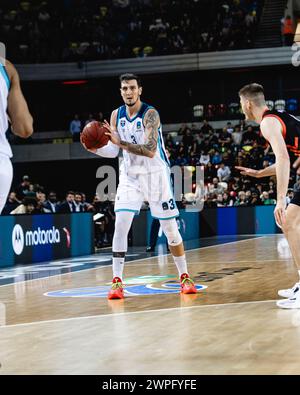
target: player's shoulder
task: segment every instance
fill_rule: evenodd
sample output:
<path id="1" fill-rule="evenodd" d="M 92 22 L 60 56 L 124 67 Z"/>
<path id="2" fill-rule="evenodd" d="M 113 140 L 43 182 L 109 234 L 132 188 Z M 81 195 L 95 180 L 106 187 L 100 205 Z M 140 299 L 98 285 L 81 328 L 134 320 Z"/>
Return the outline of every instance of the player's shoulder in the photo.
<path id="1" fill-rule="evenodd" d="M 119 108 L 115 109 L 114 109 L 111 114 L 112 116 L 116 116 L 118 112 Z"/>
<path id="2" fill-rule="evenodd" d="M 159 118 L 159 113 L 155 107 L 146 103 L 143 103 L 142 111 L 143 115 L 143 118 L 146 118 L 150 116 L 152 117 L 154 116 L 158 118 Z"/>
<path id="3" fill-rule="evenodd" d="M 154 112 L 158 112 L 156 108 L 152 105 L 144 102 L 142 102 L 142 105 L 141 110 L 144 112 L 149 112 L 147 111 Z"/>
<path id="4" fill-rule="evenodd" d="M 264 117 L 260 125 L 260 128 L 263 136 L 268 140 L 272 137 L 281 135 L 286 133 L 286 127 L 284 123 L 279 117 L 273 116 Z"/>
<path id="5" fill-rule="evenodd" d="M 116 125 L 117 123 L 117 121 L 118 109 L 114 109 L 111 114 L 110 122 L 111 124 Z"/>
<path id="6" fill-rule="evenodd" d="M 282 123 L 282 119 L 278 115 L 274 113 L 271 113 L 267 115 L 262 119 L 260 126 L 264 128 L 267 128 L 277 126 L 281 126 Z"/>

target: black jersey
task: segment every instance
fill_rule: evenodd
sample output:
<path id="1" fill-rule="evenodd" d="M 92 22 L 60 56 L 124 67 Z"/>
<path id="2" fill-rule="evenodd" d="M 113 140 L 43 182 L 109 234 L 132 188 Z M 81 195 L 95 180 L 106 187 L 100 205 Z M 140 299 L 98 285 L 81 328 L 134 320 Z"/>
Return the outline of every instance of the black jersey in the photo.
<path id="1" fill-rule="evenodd" d="M 263 115 L 263 119 L 267 117 L 274 117 L 279 120 L 282 126 L 282 132 L 291 160 L 291 166 L 295 160 L 300 156 L 300 120 L 285 111 L 273 111 L 266 111 Z"/>

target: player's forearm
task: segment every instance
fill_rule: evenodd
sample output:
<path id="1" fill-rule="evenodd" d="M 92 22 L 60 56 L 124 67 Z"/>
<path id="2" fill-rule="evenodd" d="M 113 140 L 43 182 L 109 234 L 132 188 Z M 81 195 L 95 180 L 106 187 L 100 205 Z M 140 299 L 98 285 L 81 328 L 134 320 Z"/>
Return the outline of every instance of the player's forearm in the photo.
<path id="1" fill-rule="evenodd" d="M 257 178 L 261 178 L 271 176 L 276 175 L 276 164 L 274 164 L 264 169 L 259 170 L 257 174 Z"/>
<path id="2" fill-rule="evenodd" d="M 121 148 L 125 149 L 126 150 L 130 153 L 141 156 L 152 158 L 154 157 L 156 149 L 156 144 L 155 146 L 151 143 L 143 145 L 144 144 L 134 144 L 126 142 L 121 140 L 120 143 Z"/>
<path id="3" fill-rule="evenodd" d="M 278 201 L 286 198 L 286 196 L 288 188 L 290 173 L 290 160 L 288 156 L 281 156 L 276 158 L 276 167 L 277 189 L 277 199 Z"/>

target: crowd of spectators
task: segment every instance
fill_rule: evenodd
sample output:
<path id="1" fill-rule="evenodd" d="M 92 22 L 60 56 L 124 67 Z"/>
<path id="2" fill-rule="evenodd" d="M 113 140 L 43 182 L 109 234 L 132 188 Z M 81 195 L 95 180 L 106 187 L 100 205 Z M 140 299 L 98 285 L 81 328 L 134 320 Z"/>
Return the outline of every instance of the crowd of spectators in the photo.
<path id="1" fill-rule="evenodd" d="M 2 0 L 0 6 L 0 39 L 6 44 L 8 57 L 16 63 L 43 63 L 136 57 L 155 55 L 176 54 L 248 48 L 252 47 L 259 15 L 263 5 L 263 0 L 192 0 L 188 1 L 176 0 L 67 0 L 35 1 L 19 0 Z"/>
<path id="2" fill-rule="evenodd" d="M 270 147 L 263 138 L 258 128 L 251 125 L 242 120 L 238 123 L 227 122 L 222 129 L 216 129 L 205 119 L 201 124 L 182 124 L 178 131 L 168 133 L 164 136 L 165 144 L 171 165 L 176 165 L 182 167 L 187 166 L 191 173 L 196 172 L 196 166 L 201 166 L 204 171 L 204 208 L 219 207 L 270 205 L 276 205 L 276 177 L 254 178 L 244 176 L 234 167 L 239 166 L 260 169 L 266 168 L 274 163 L 275 157 Z M 10 193 L 2 214 L 36 214 L 90 212 L 94 214 L 99 214 L 95 222 L 95 242 L 98 247 L 111 245 L 115 221 L 114 206 L 115 195 L 105 196 L 101 199 L 96 194 L 91 203 L 87 202 L 85 193 L 81 192 L 68 191 L 63 199 L 59 202 L 56 191 L 50 191 L 46 194 L 45 188 L 40 185 L 32 183 L 29 176 L 25 175 L 19 185 Z M 286 199 L 288 204 L 293 197 L 294 192 L 300 191 L 300 178 L 291 172 L 289 187 Z M 178 204 L 183 208 L 190 204 L 194 204 L 197 198 L 197 184 L 194 184 L 194 192 L 182 195 L 182 201 Z M 75 117 L 73 122 L 80 118 Z"/>
<path id="3" fill-rule="evenodd" d="M 243 176 L 234 166 L 250 167 L 258 170 L 272 165 L 276 160 L 270 147 L 262 137 L 258 128 L 248 125 L 243 121 L 233 126 L 230 121 L 223 129 L 215 129 L 205 120 L 200 128 L 193 124 L 189 127 L 184 123 L 173 138 L 171 133 L 167 134 L 165 141 L 166 148 L 169 152 L 171 165 L 188 166 L 195 170 L 198 165 L 204 169 L 205 187 L 204 207 L 250 206 L 276 204 L 276 177 L 254 178 Z M 287 200 L 288 204 L 293 196 L 294 191 L 300 189 L 300 181 L 295 175 L 291 174 Z"/>
<path id="4" fill-rule="evenodd" d="M 55 213 L 62 214 L 88 212 L 95 214 L 100 214 L 95 221 L 95 243 L 97 247 L 107 246 L 111 245 L 115 219 L 114 208 L 115 195 L 103 196 L 101 200 L 96 194 L 91 202 L 87 202 L 85 193 L 77 191 L 67 191 L 63 200 L 59 200 L 56 191 L 50 190 L 47 194 L 44 187 L 38 184 L 33 184 L 28 176 L 24 175 L 21 183 L 15 189 L 10 192 L 5 206 L 1 215 L 36 214 L 48 214 Z"/>

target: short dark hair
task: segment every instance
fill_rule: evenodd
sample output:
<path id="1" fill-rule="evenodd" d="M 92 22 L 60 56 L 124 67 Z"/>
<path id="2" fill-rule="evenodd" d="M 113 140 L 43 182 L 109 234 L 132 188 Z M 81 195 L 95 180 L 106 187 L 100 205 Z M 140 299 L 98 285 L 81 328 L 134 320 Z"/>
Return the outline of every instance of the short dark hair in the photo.
<path id="1" fill-rule="evenodd" d="M 24 197 L 22 202 L 24 206 L 33 205 L 35 207 L 37 207 L 37 200 L 33 197 L 26 196 Z"/>
<path id="2" fill-rule="evenodd" d="M 45 193 L 45 191 L 43 187 L 41 186 L 37 186 L 35 190 L 36 193 Z"/>
<path id="3" fill-rule="evenodd" d="M 66 193 L 66 197 L 70 194 L 75 195 L 74 191 L 69 191 Z"/>
<path id="4" fill-rule="evenodd" d="M 119 80 L 120 78 L 120 83 L 124 82 L 122 81 L 136 80 L 137 82 L 138 87 L 141 87 L 141 81 L 140 77 L 134 74 L 130 73 L 125 73 L 121 75 L 120 74 Z"/>
<path id="5" fill-rule="evenodd" d="M 247 99 L 253 101 L 257 105 L 261 105 L 265 103 L 264 89 L 262 85 L 256 83 L 252 83 L 247 85 L 246 85 L 242 88 L 241 88 L 239 92 L 239 96 L 243 96 Z"/>

